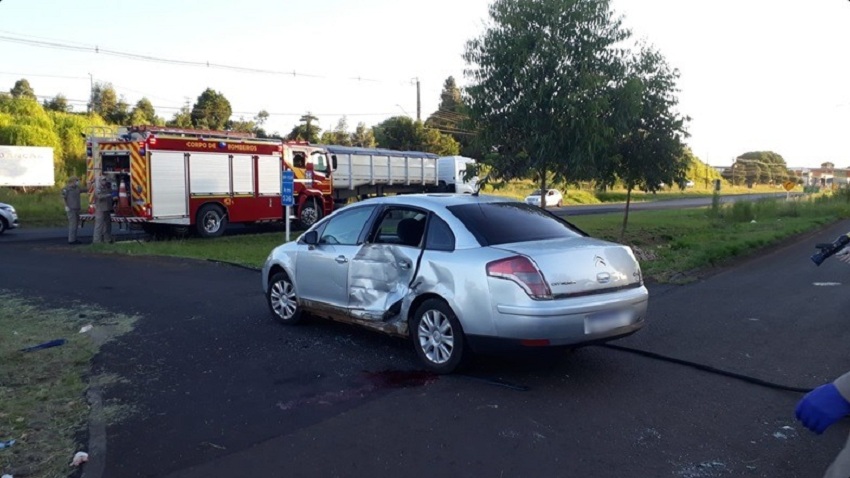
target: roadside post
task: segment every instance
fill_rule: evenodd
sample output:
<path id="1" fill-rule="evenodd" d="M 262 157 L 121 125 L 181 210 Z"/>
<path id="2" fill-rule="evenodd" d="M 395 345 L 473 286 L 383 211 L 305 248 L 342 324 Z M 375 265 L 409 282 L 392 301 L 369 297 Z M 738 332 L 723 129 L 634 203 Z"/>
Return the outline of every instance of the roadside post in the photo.
<path id="1" fill-rule="evenodd" d="M 786 181 L 783 185 L 783 186 L 786 191 L 786 200 L 790 200 L 790 193 L 792 189 L 797 185 L 794 181 Z"/>
<path id="2" fill-rule="evenodd" d="M 282 206 L 285 206 L 285 240 L 290 242 L 290 225 L 291 207 L 294 206 L 294 175 L 292 170 L 285 170 L 283 173 L 281 187 L 281 202 Z"/>

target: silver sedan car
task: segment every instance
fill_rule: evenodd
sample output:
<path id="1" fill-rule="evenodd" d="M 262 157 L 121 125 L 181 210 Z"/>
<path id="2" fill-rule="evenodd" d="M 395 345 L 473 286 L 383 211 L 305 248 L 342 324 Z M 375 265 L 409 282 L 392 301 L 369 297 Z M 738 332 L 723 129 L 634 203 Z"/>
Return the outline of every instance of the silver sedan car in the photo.
<path id="1" fill-rule="evenodd" d="M 473 352 L 518 347 L 571 346 L 614 339 L 634 333 L 644 325 L 648 299 L 639 264 L 629 247 L 589 237 L 566 221 L 539 208 L 504 198 L 463 195 L 406 195 L 365 200 L 339 210 L 317 223 L 295 241 L 276 247 L 267 258 L 262 273 L 262 284 L 272 315 L 283 324 L 296 324 L 307 314 L 350 323 L 410 339 L 418 357 L 427 368 L 438 373 L 451 373 Z"/>

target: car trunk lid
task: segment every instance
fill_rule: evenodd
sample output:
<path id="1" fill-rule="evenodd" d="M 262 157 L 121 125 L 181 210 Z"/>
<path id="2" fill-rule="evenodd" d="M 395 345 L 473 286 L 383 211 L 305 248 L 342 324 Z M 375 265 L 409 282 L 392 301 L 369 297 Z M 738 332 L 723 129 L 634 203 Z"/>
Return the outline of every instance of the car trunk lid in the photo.
<path id="1" fill-rule="evenodd" d="M 642 284 L 639 264 L 629 247 L 589 237 L 575 237 L 540 241 L 498 245 L 494 248 L 526 256 L 535 262 L 549 286 L 554 297 L 598 293 Z"/>

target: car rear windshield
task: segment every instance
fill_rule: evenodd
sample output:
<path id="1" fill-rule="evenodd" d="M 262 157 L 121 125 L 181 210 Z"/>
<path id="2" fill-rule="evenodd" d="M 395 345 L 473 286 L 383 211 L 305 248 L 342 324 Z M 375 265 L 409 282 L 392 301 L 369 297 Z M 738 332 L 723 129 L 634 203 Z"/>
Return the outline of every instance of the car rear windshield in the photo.
<path id="1" fill-rule="evenodd" d="M 563 220 L 535 206 L 513 202 L 467 204 L 448 207 L 449 211 L 458 218 L 483 246 L 575 237 L 584 235 L 581 231 Z"/>

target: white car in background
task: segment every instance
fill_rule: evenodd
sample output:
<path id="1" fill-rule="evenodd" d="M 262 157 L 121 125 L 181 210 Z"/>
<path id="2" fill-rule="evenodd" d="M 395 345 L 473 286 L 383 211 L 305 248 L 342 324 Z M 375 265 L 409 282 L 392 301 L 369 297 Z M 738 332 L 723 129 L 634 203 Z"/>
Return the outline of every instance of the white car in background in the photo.
<path id="1" fill-rule="evenodd" d="M 558 190 L 554 189 L 548 189 L 546 195 L 545 194 L 546 200 L 545 201 L 546 207 L 562 207 L 563 199 L 562 193 Z M 524 203 L 541 207 L 541 190 L 537 189 L 524 199 Z"/>
<path id="2" fill-rule="evenodd" d="M 18 217 L 16 211 L 13 206 L 4 203 L 0 203 L 0 235 L 8 229 L 13 229 L 19 227 L 18 221 Z"/>

